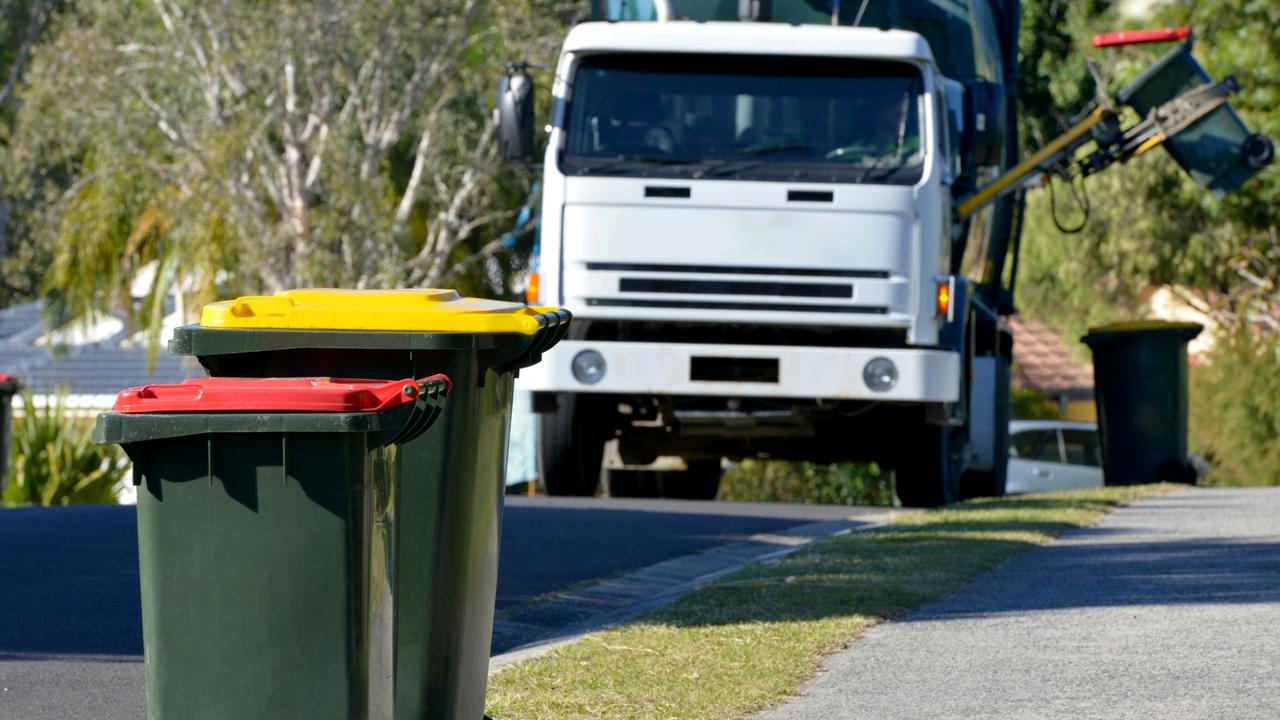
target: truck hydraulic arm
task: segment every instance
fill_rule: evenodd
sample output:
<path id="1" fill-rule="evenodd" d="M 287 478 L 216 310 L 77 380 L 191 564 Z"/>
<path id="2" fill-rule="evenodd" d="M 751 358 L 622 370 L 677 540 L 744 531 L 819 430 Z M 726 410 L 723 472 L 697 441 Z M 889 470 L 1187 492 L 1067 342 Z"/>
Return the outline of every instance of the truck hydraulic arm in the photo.
<path id="1" fill-rule="evenodd" d="M 1057 168 L 1066 174 L 1078 173 L 1085 176 L 1096 173 L 1117 162 L 1126 162 L 1155 148 L 1222 104 L 1240 88 L 1234 79 L 1230 77 L 1221 82 L 1201 85 L 1151 110 L 1146 118 L 1122 132 L 1114 132 L 1118 116 L 1105 105 L 1097 106 L 1066 132 L 1031 155 L 1012 169 L 1002 174 L 967 197 L 955 207 L 958 220 L 964 220 L 986 205 L 1030 182 L 1039 181 L 1045 173 Z M 1076 151 L 1093 139 L 1099 148 L 1076 163 L 1074 170 L 1069 161 Z"/>

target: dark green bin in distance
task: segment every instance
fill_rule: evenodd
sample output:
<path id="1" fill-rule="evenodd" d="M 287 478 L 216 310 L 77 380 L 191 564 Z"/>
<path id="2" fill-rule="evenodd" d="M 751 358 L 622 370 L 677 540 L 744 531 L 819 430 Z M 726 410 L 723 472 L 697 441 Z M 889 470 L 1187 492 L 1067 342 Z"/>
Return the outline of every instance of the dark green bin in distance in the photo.
<path id="1" fill-rule="evenodd" d="M 0 374 L 0 498 L 2 498 L 7 484 L 7 473 L 10 459 L 12 435 L 12 406 L 13 396 L 19 392 L 20 387 L 16 378 L 7 374 Z"/>
<path id="2" fill-rule="evenodd" d="M 1194 323 L 1148 321 L 1116 324 L 1094 329 L 1081 339 L 1092 351 L 1105 485 L 1109 486 L 1142 484 L 1163 481 L 1195 483 L 1196 473 L 1188 463 L 1187 433 L 1188 421 L 1188 381 L 1187 344 L 1203 330 L 1201 325 Z"/>
<path id="3" fill-rule="evenodd" d="M 169 353 L 196 357 L 212 376 L 275 377 L 322 375 L 394 379 L 424 373 L 444 373 L 454 381 L 448 405 L 432 430 L 399 448 L 398 483 L 402 518 L 396 527 L 397 558 L 395 570 L 399 613 L 394 651 L 394 719 L 399 720 L 481 720 L 483 713 L 494 613 L 505 466 L 514 379 L 519 369 L 532 365 L 567 332 L 571 317 L 568 311 L 469 299 L 434 299 L 441 291 L 364 292 L 307 290 L 218 304 L 217 314 L 206 308 L 201 324 L 176 328 Z M 242 318 L 246 324 L 288 325 L 292 327 L 239 327 Z M 359 308 L 354 316 L 342 308 Z M 356 329 L 360 325 L 392 327 Z"/>
<path id="4" fill-rule="evenodd" d="M 399 444 L 426 430 L 441 410 L 448 382 L 438 377 L 428 382 L 320 382 L 315 390 L 362 393 L 375 386 L 394 399 L 380 411 L 297 412 L 267 396 L 281 380 L 210 379 L 125 390 L 116 408 L 127 409 L 131 399 L 138 414 L 100 414 L 94 432 L 95 441 L 120 444 L 132 459 L 134 483 L 138 485 L 138 525 L 148 716 L 153 720 L 245 720 L 389 718 L 389 662 L 396 617 L 394 529 L 401 514 L 396 493 Z M 235 405 L 253 412 L 225 412 L 217 399 L 237 393 Z"/>

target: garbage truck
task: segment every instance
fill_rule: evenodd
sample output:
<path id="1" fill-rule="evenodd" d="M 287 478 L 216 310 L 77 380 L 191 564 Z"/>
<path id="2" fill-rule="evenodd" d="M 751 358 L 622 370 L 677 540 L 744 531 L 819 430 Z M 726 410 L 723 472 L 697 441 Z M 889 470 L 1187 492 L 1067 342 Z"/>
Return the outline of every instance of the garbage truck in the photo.
<path id="1" fill-rule="evenodd" d="M 1022 193 L 1051 170 L 1088 174 L 1147 151 L 1210 113 L 1226 111 L 1224 82 L 1139 127 L 1121 129 L 1120 113 L 1107 95 L 1073 129 L 1025 161 L 1020 157 L 1015 94 L 1019 5 L 1017 0 L 911 0 L 828 3 L 809 0 L 594 0 L 591 19 L 570 29 L 556 67 L 542 156 L 539 242 L 528 299 L 571 308 L 575 321 L 566 340 L 522 376 L 539 417 L 539 470 L 550 495 L 594 495 L 604 478 L 612 495 L 715 498 L 724 458 L 874 462 L 893 470 L 898 499 L 910 507 L 1005 493 L 1012 337 L 1004 317 L 1013 312 L 1007 257 L 1016 255 Z M 513 63 L 497 94 L 498 138 L 505 158 L 535 167 L 534 99 L 537 97 L 528 65 Z M 1228 154 L 1237 184 L 1270 159 L 1270 143 L 1245 133 Z M 1167 82 L 1142 97 L 1184 100 L 1183 87 Z M 1091 140 L 1097 148 L 1085 161 L 1076 157 Z"/>

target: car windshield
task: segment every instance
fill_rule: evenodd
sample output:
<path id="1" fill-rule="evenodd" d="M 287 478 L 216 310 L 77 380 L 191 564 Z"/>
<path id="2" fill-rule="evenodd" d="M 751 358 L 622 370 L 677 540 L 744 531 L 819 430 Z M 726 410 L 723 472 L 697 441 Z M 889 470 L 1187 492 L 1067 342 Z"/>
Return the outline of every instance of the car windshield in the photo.
<path id="1" fill-rule="evenodd" d="M 912 185 L 921 179 L 923 160 L 919 114 L 922 80 L 918 69 L 905 63 L 796 57 L 628 54 L 585 57 L 576 72 L 568 115 L 568 143 L 559 163 L 566 174 L 792 180 Z"/>

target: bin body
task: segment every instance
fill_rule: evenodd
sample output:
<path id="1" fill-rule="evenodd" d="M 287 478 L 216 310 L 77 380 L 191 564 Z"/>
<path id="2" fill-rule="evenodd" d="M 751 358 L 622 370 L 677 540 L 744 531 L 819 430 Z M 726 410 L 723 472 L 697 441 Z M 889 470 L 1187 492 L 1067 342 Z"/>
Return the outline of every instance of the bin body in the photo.
<path id="1" fill-rule="evenodd" d="M 1245 159 L 1245 148 L 1252 135 L 1231 105 L 1224 103 L 1163 143 L 1167 151 L 1190 175 L 1195 182 L 1220 197 L 1232 192 L 1260 170 Z M 1116 95 L 1119 101 L 1132 107 L 1144 117 L 1153 109 L 1201 85 L 1211 82 L 1210 76 L 1193 57 L 1190 44 L 1182 44 L 1169 51 Z"/>
<path id="2" fill-rule="evenodd" d="M 13 397 L 19 390 L 18 382 L 12 375 L 0 374 L 0 498 L 3 498 L 7 483 L 7 473 L 9 466 L 11 449 L 12 429 L 12 407 Z"/>
<path id="3" fill-rule="evenodd" d="M 212 376 L 275 377 L 322 375 L 379 378 L 416 377 L 415 372 L 444 373 L 453 381 L 453 393 L 432 431 L 397 448 L 396 484 L 402 521 L 395 525 L 396 555 L 394 569 L 398 616 L 393 647 L 394 717 L 398 720 L 479 720 L 483 713 L 496 593 L 504 475 L 515 370 L 532 362 L 567 329 L 568 314 L 561 311 L 545 329 L 533 334 L 479 331 L 339 330 L 184 326 L 176 330 L 170 353 L 196 356 Z"/>
<path id="4" fill-rule="evenodd" d="M 409 413 L 189 413 L 98 416 L 96 440 L 121 444 L 131 457 L 138 494 L 139 557 L 149 718 L 272 720 L 279 718 L 355 719 L 390 717 L 389 653 L 396 621 L 391 569 L 395 567 L 397 448 L 384 443 L 408 424 Z"/>
<path id="5" fill-rule="evenodd" d="M 1187 343 L 1202 331 L 1201 325 L 1190 323 L 1146 322 L 1116 325 L 1094 329 L 1082 339 L 1092 350 L 1105 485 L 1109 486 L 1142 484 L 1161 481 L 1194 482 L 1196 475 L 1187 462 L 1188 382 Z"/>

